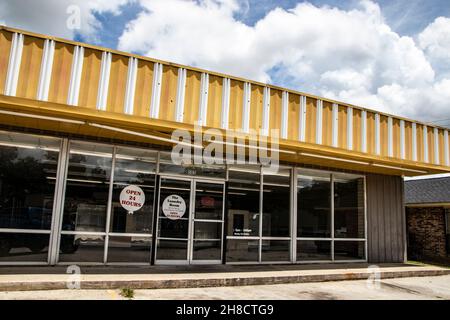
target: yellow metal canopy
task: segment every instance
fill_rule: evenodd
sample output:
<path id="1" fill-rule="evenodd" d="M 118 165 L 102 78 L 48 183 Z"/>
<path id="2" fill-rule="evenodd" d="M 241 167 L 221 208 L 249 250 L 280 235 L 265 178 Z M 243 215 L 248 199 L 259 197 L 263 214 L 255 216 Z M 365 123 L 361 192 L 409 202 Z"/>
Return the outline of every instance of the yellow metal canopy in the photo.
<path id="1" fill-rule="evenodd" d="M 234 129 L 246 133 L 256 130 L 259 137 L 271 134 L 271 130 L 278 129 L 280 136 L 280 160 L 345 169 L 400 175 L 414 175 L 450 172 L 448 130 L 443 128 L 275 86 L 108 49 L 0 26 L 0 120 L 3 125 L 38 129 L 118 140 L 154 143 L 171 146 L 170 133 L 177 128 L 193 131 L 195 123 L 200 122 L 204 129 L 215 128 L 234 135 Z"/>

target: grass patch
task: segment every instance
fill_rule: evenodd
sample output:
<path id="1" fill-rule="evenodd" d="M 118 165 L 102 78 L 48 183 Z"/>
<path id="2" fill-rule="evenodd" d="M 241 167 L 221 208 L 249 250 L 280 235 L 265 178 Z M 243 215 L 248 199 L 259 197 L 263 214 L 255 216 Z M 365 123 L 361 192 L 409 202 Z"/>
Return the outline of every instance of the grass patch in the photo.
<path id="1" fill-rule="evenodd" d="M 448 261 L 444 259 L 442 260 L 430 260 L 418 261 L 408 260 L 407 263 L 412 265 L 423 266 L 433 266 L 442 267 L 448 269 L 450 269 L 450 260 Z"/>
<path id="2" fill-rule="evenodd" d="M 122 296 L 125 298 L 131 299 L 134 298 L 134 290 L 130 288 L 122 288 L 120 294 Z"/>

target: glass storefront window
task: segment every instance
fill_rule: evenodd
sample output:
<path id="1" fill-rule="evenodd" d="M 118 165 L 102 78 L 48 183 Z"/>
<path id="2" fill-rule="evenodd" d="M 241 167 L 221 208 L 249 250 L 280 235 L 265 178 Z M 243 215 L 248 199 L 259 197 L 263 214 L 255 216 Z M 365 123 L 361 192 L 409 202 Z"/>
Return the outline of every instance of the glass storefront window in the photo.
<path id="1" fill-rule="evenodd" d="M 163 240 L 159 239 L 155 242 L 157 243 L 156 258 L 158 260 L 181 260 L 185 261 L 187 258 L 188 244 L 188 240 Z"/>
<path id="2" fill-rule="evenodd" d="M 297 242 L 297 261 L 313 261 L 330 260 L 332 259 L 331 254 L 331 241 L 313 240 L 301 240 Z"/>
<path id="3" fill-rule="evenodd" d="M 0 261 L 23 262 L 47 262 L 54 198 L 56 178 L 61 139 L 11 132 L 0 132 Z M 43 229 L 49 233 L 42 233 Z"/>
<path id="4" fill-rule="evenodd" d="M 337 238 L 364 238 L 365 227 L 364 210 L 364 178 L 352 178 L 343 176 L 335 175 L 334 180 L 334 236 Z"/>
<path id="5" fill-rule="evenodd" d="M 297 192 L 297 237 L 331 237 L 331 206 L 330 202 L 331 194 L 331 182 L 330 173 L 314 171 L 300 169 L 298 173 Z"/>
<path id="6" fill-rule="evenodd" d="M 227 239 L 227 262 L 258 262 L 259 258 L 259 240 L 247 239 Z"/>
<path id="7" fill-rule="evenodd" d="M 275 262 L 290 261 L 290 240 L 262 240 L 261 261 L 271 261 Z"/>
<path id="8" fill-rule="evenodd" d="M 248 236 L 259 236 L 260 202 L 260 174 L 259 167 L 229 167 L 229 178 L 227 199 L 228 203 L 228 225 L 227 236 L 239 236 L 243 237 Z"/>
<path id="9" fill-rule="evenodd" d="M 193 247 L 193 260 L 221 260 L 221 241 L 205 240 L 194 240 Z"/>
<path id="10" fill-rule="evenodd" d="M 224 188 L 223 184 L 212 183 L 206 182 L 201 182 L 197 181 L 195 185 L 195 190 L 196 194 L 195 201 L 195 219 L 210 220 L 223 220 L 223 198 Z"/>
<path id="11" fill-rule="evenodd" d="M 16 233 L 6 233 L 0 232 L 0 261 L 12 261 L 16 262 L 20 261 L 33 262 L 47 262 L 48 258 L 49 234 Z"/>
<path id="12" fill-rule="evenodd" d="M 104 259 L 105 236 L 101 235 L 78 234 L 76 235 L 62 234 L 61 239 L 59 259 L 60 262 L 91 262 L 102 263 Z"/>
<path id="13" fill-rule="evenodd" d="M 156 166 L 157 152 L 127 148 L 117 148 L 114 172 L 114 177 L 112 203 L 110 232 L 119 233 L 142 233 L 151 234 L 152 230 L 152 219 L 153 215 L 156 174 Z M 122 190 L 130 185 L 139 187 L 143 191 L 145 198 L 145 202 L 142 208 L 133 212 L 128 212 L 120 203 L 120 195 Z"/>
<path id="14" fill-rule="evenodd" d="M 70 152 L 67 177 L 66 181 L 64 210 L 62 230 L 72 231 L 95 232 L 105 232 L 108 197 L 112 160 L 112 147 L 100 145 L 72 142 L 70 145 Z"/>
<path id="15" fill-rule="evenodd" d="M 108 243 L 108 250 L 107 261 L 112 263 L 116 262 L 118 263 L 122 262 L 127 263 L 127 262 L 134 263 L 150 263 L 151 245 L 152 241 L 151 237 L 127 236 L 109 236 Z"/>
<path id="16" fill-rule="evenodd" d="M 365 258 L 365 241 L 334 241 L 334 256 L 335 260 L 359 260 Z"/>
<path id="17" fill-rule="evenodd" d="M 274 237 L 290 237 L 290 169 L 282 169 L 280 168 L 277 174 L 264 174 L 263 179 L 263 210 L 262 233 L 263 236 Z"/>
<path id="18" fill-rule="evenodd" d="M 8 132 L 0 132 L 0 228 L 19 229 L 50 230 L 51 226 L 57 167 L 61 140 L 52 138 Z"/>

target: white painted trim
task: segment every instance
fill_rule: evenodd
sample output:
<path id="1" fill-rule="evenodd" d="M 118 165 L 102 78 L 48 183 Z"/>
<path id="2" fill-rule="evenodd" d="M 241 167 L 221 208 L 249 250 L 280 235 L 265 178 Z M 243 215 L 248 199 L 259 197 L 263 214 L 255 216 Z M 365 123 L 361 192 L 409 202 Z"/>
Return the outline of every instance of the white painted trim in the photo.
<path id="1" fill-rule="evenodd" d="M 229 116 L 230 98 L 230 80 L 231 79 L 223 77 L 222 90 L 222 106 L 221 125 L 222 129 L 228 129 Z"/>
<path id="2" fill-rule="evenodd" d="M 334 147 L 338 147 L 338 125 L 339 127 L 338 121 L 339 117 L 338 116 L 338 112 L 339 108 L 338 104 L 334 103 L 333 102 L 332 109 L 332 146 Z"/>
<path id="3" fill-rule="evenodd" d="M 16 95 L 19 74 L 22 57 L 23 46 L 24 38 L 23 34 L 18 33 L 14 33 L 13 35 L 10 53 L 8 66 L 6 79 L 4 93 L 5 95 L 14 96 Z"/>
<path id="4" fill-rule="evenodd" d="M 351 107 L 347 107 L 347 149 L 349 150 L 353 150 L 353 108 Z"/>
<path id="5" fill-rule="evenodd" d="M 424 162 L 428 163 L 429 162 L 428 149 L 428 141 L 427 126 L 425 125 L 423 125 L 423 142 Z"/>
<path id="6" fill-rule="evenodd" d="M 445 165 L 448 166 L 450 165 L 449 148 L 449 139 L 448 130 L 444 130 L 444 151 Z"/>
<path id="7" fill-rule="evenodd" d="M 377 112 L 375 115 L 375 153 L 378 155 L 380 155 L 381 151 L 380 136 L 380 116 Z"/>
<path id="8" fill-rule="evenodd" d="M 162 78 L 163 68 L 162 64 L 155 62 L 154 65 L 153 76 L 152 89 L 152 93 L 150 111 L 150 117 L 153 118 L 158 118 L 159 116 L 160 101 L 161 89 Z"/>
<path id="9" fill-rule="evenodd" d="M 388 155 L 389 157 L 393 157 L 393 119 L 392 117 L 388 117 Z"/>
<path id="10" fill-rule="evenodd" d="M 201 76 L 200 96 L 199 111 L 199 118 L 198 120 L 201 125 L 206 126 L 207 114 L 208 95 L 209 83 L 209 74 L 207 73 L 202 73 Z"/>
<path id="11" fill-rule="evenodd" d="M 125 96 L 124 111 L 125 114 L 133 114 L 134 108 L 134 103 L 136 84 L 138 64 L 138 59 L 136 58 L 130 57 L 129 60 L 128 67 L 128 71 Z"/>
<path id="12" fill-rule="evenodd" d="M 263 104 L 262 125 L 262 135 L 267 136 L 268 136 L 269 129 L 270 109 L 270 88 L 268 87 L 264 87 L 263 92 Z"/>
<path id="13" fill-rule="evenodd" d="M 365 153 L 367 152 L 367 112 L 366 110 L 362 110 L 361 115 L 361 151 Z"/>
<path id="14" fill-rule="evenodd" d="M 300 96 L 300 107 L 299 122 L 300 126 L 299 131 L 299 140 L 302 142 L 304 142 L 306 138 L 306 115 L 307 109 L 306 100 L 306 96 Z"/>
<path id="15" fill-rule="evenodd" d="M 417 161 L 417 127 L 415 122 L 413 122 L 412 125 L 412 159 L 413 161 Z"/>
<path id="16" fill-rule="evenodd" d="M 404 120 L 400 120 L 400 155 L 401 159 L 405 159 L 406 158 L 405 143 L 405 122 Z"/>
<path id="17" fill-rule="evenodd" d="M 112 54 L 109 52 L 103 52 L 102 55 L 101 67 L 99 83 L 97 98 L 97 102 L 96 106 L 97 110 L 106 110 L 107 101 L 108 95 L 109 83 Z"/>
<path id="18" fill-rule="evenodd" d="M 322 132 L 323 114 L 323 104 L 322 100 L 317 100 L 316 107 L 316 144 L 322 144 Z"/>
<path id="19" fill-rule="evenodd" d="M 67 105 L 78 105 L 80 85 L 84 59 L 84 47 L 76 46 L 75 45 L 74 50 L 71 72 L 69 88 L 67 100 Z"/>
<path id="20" fill-rule="evenodd" d="M 440 163 L 439 145 L 439 132 L 438 128 L 435 127 L 433 131 L 434 137 L 434 164 L 439 165 Z"/>
<path id="21" fill-rule="evenodd" d="M 44 47 L 42 59 L 41 63 L 41 67 L 38 85 L 37 94 L 37 100 L 48 101 L 48 96 L 50 84 L 52 70 L 54 57 L 55 43 L 53 40 L 46 39 L 44 43 Z"/>
<path id="22" fill-rule="evenodd" d="M 249 122 L 250 118 L 249 117 L 250 110 L 251 90 L 251 84 L 247 82 L 245 83 L 244 84 L 243 105 L 242 124 L 242 128 L 243 132 L 248 133 L 249 131 Z"/>
<path id="23" fill-rule="evenodd" d="M 178 70 L 177 89 L 176 104 L 176 108 L 175 121 L 179 122 L 183 122 L 184 118 L 184 109 L 185 95 L 186 79 L 186 75 L 187 73 L 185 68 L 179 68 Z"/>
<path id="24" fill-rule="evenodd" d="M 281 125 L 281 138 L 283 139 L 287 139 L 288 125 L 288 108 L 289 94 L 287 91 L 283 91 L 282 94 L 282 106 Z"/>

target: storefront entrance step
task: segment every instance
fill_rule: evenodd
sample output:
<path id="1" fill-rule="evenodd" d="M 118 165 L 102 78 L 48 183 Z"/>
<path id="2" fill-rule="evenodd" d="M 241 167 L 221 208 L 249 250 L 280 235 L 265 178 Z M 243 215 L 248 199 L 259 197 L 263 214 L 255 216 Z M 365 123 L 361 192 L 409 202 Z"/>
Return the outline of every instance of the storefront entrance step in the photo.
<path id="1" fill-rule="evenodd" d="M 402 264 L 384 264 L 369 268 L 368 264 L 345 265 L 283 266 L 266 266 L 262 268 L 255 266 L 239 266 L 195 267 L 168 266 L 148 267 L 81 267 L 81 274 L 68 274 L 66 267 L 0 267 L 0 291 L 18 291 L 64 289 L 78 288 L 85 289 L 118 289 L 122 288 L 143 289 L 182 288 L 258 285 L 351 280 L 378 279 L 409 277 L 437 276 L 450 274 L 450 268 L 444 268 L 433 266 L 422 266 Z"/>

